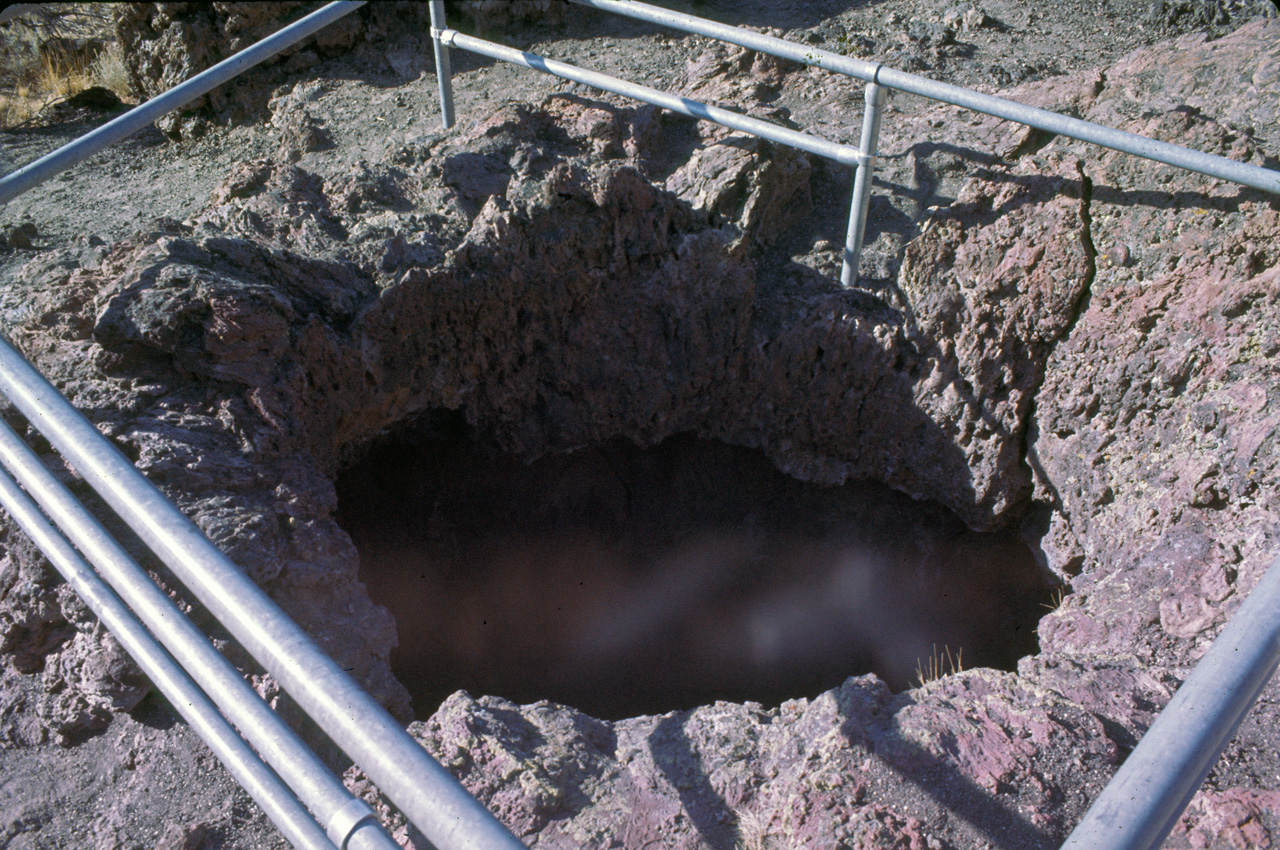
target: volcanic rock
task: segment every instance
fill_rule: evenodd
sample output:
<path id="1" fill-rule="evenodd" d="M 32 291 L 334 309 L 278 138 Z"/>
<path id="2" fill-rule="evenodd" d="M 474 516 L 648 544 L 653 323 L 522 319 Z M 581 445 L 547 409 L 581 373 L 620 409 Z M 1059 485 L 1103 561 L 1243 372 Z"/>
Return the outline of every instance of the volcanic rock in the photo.
<path id="1" fill-rule="evenodd" d="M 322 158 L 341 125 L 320 107 L 336 81 L 276 86 L 291 59 L 210 107 L 245 117 L 270 103 L 277 151 L 231 165 L 203 208 L 102 245 L 89 240 L 33 253 L 0 291 L 0 322 L 26 356 L 380 701 L 409 723 L 408 698 L 386 663 L 396 626 L 359 583 L 356 548 L 335 521 L 334 475 L 373 441 L 433 410 L 454 410 L 491 445 L 528 460 L 622 438 L 649 447 L 679 432 L 759 449 L 792 476 L 827 483 L 869 478 L 947 507 L 973 528 L 1019 527 L 1070 589 L 1040 626 L 1041 651 L 1012 671 L 958 670 L 896 696 L 876 677 L 854 676 L 834 690 L 770 707 L 729 703 L 606 723 L 567 707 L 458 693 L 409 730 L 531 846 L 1056 846 L 1277 552 L 1277 349 L 1280 203 L 1233 185 L 936 107 L 887 122 L 881 180 L 902 189 L 871 209 L 884 240 L 867 262 L 891 273 L 846 289 L 790 254 L 835 172 L 831 166 L 608 98 L 566 89 L 498 109 L 448 135 L 404 136 L 341 160 Z M 1264 20 L 1211 43 L 1202 36 L 1132 54 L 1108 68 L 1024 85 L 1012 97 L 1275 169 L 1280 25 Z M 17 751 L 51 739 L 71 746 L 129 712 L 148 717 L 148 687 L 29 543 L 6 522 L 0 574 L 0 741 Z M 1179 824 L 1178 839 L 1197 846 L 1265 846 L 1277 828 L 1274 685 Z M 141 85 L 184 74 L 265 28 L 268 15 L 220 5 L 128 11 L 121 21 Z M 808 73 L 724 49 L 694 56 L 683 91 L 799 126 L 819 88 Z M 293 55 L 339 51 L 398 11 L 364 13 Z M 380 808 L 406 843 L 422 842 L 356 769 L 346 780 Z M 287 714 L 288 698 L 231 644 L 228 653 Z M 211 814 L 202 810 L 162 840 L 198 844 Z M 144 562 L 199 621 L 204 615 L 158 563 Z M 52 468 L 78 491 L 84 485 L 36 439 Z M 137 739 L 180 741 L 182 732 L 150 730 Z"/>

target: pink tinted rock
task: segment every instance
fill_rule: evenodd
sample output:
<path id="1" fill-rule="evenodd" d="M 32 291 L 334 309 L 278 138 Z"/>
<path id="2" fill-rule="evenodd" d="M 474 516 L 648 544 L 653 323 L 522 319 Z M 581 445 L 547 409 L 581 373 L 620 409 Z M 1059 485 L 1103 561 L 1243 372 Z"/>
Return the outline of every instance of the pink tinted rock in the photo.
<path id="1" fill-rule="evenodd" d="M 1220 792 L 1200 791 L 1192 800 L 1174 828 L 1172 835 L 1184 838 L 1192 848 L 1228 847 L 1239 850 L 1272 846 L 1272 836 L 1280 814 L 1280 792 L 1233 787 Z"/>

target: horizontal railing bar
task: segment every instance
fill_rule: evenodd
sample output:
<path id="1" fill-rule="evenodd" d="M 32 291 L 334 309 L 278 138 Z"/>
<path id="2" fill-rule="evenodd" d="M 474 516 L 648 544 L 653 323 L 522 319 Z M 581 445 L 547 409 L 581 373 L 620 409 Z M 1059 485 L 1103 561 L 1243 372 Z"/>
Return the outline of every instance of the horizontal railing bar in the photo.
<path id="1" fill-rule="evenodd" d="M 523 849 L 523 845 L 309 637 L 307 633 L 238 568 L 111 443 L 7 342 L 0 338 L 0 390 L 120 516 L 242 646 L 286 689 L 296 702 L 357 764 L 438 850 Z"/>
<path id="2" fill-rule="evenodd" d="M 195 683 L 161 646 L 50 522 L 7 472 L 0 471 L 0 503 L 64 578 L 81 599 L 139 665 L 143 672 L 213 751 L 235 780 L 243 787 L 293 846 L 302 850 L 337 850 L 321 829 L 275 774 L 266 766 L 224 718 Z"/>
<path id="3" fill-rule="evenodd" d="M 776 37 L 632 0 L 570 0 L 580 5 L 672 28 L 745 47 L 760 52 L 834 71 L 869 82 L 875 82 L 875 74 L 879 64 L 802 45 Z"/>
<path id="4" fill-rule="evenodd" d="M 856 165 L 864 158 L 856 147 L 831 141 L 772 123 L 593 71 L 463 34 L 455 30 L 445 29 L 438 34 L 443 44 L 546 73 L 661 107 L 690 117 L 709 121 L 789 146 L 848 165 Z"/>
<path id="5" fill-rule="evenodd" d="M 1121 766 L 1062 847 L 1095 850 L 1156 850 L 1162 843 L 1280 664 L 1280 559 L 1276 559 Z"/>
<path id="6" fill-rule="evenodd" d="M 119 596 L 264 759 L 327 827 L 332 844 L 344 850 L 399 850 L 398 846 L 378 825 L 372 809 L 356 799 L 319 758 L 263 700 L 234 667 L 207 639 L 71 492 L 41 462 L 35 453 L 7 424 L 0 420 L 0 462 L 80 551 Z M 341 822 L 352 818 L 360 806 L 363 823 L 353 833 L 350 828 L 359 821 Z"/>
<path id="7" fill-rule="evenodd" d="M 886 67 L 882 65 L 677 12 L 633 0 L 571 0 L 582 5 L 716 39 L 902 91 L 1023 124 L 1053 133 L 1280 195 L 1280 172 L 1171 144 L 979 92 Z"/>
<path id="8" fill-rule="evenodd" d="M 877 74 L 877 82 L 888 87 L 937 100 L 1143 158 L 1174 166 L 1207 176 L 1222 179 L 1274 194 L 1280 194 L 1280 172 L 1237 161 L 1022 104 L 888 68 L 882 68 Z"/>
<path id="9" fill-rule="evenodd" d="M 366 0 L 336 0 L 314 12 L 92 131 L 0 179 L 0 204 L 4 204 L 32 188 L 142 129 L 167 113 L 188 103 L 363 5 Z"/>

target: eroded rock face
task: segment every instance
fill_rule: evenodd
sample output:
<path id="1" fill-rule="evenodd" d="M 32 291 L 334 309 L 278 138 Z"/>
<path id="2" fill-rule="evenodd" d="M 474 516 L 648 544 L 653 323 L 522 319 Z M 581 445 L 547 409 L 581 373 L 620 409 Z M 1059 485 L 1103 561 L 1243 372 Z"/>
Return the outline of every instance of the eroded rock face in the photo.
<path id="1" fill-rule="evenodd" d="M 344 454 L 424 409 L 457 409 L 506 451 L 528 459 L 623 437 L 648 446 L 682 431 L 761 448 L 788 472 L 821 483 L 877 477 L 916 496 L 931 495 L 977 526 L 992 526 L 1010 513 L 1024 489 L 999 463 L 978 464 L 963 440 L 982 427 L 985 411 L 962 400 L 935 417 L 916 400 L 940 392 L 937 371 L 923 372 L 912 337 L 946 321 L 959 302 L 917 300 L 915 329 L 887 302 L 826 284 L 760 297 L 745 248 L 788 221 L 779 214 L 756 217 L 761 194 L 802 195 L 804 168 L 783 169 L 798 189 L 779 193 L 779 177 L 743 180 L 738 191 L 700 208 L 652 182 L 644 139 L 663 149 L 652 112 L 555 97 L 541 108 L 520 107 L 499 113 L 441 152 L 401 151 L 400 164 L 361 164 L 325 179 L 286 162 L 247 162 L 235 170 L 196 220 L 116 246 L 92 268 L 42 270 L 36 289 L 58 299 L 58 327 L 14 326 L 13 339 L 126 449 L 220 545 L 328 647 L 382 700 L 405 714 L 404 695 L 385 669 L 392 625 L 355 586 L 355 551 L 334 522 L 331 477 Z M 1006 467 L 1014 462 L 1027 402 L 1021 399 L 991 436 Z M 1034 386 L 1045 344 L 1002 366 L 1011 386 Z M 1019 207 L 1078 207 L 1055 178 L 1029 177 L 1041 193 Z M 22 647 L 43 645 L 55 621 L 20 632 Z M 747 172 L 768 175 L 761 147 L 754 147 Z M 1010 272 L 1015 278 L 1038 264 L 1037 254 Z M 712 175 L 740 171 L 737 159 Z M 1071 288 L 1055 307 L 1071 308 Z"/>
<path id="2" fill-rule="evenodd" d="M 1280 211 L 1274 198 L 1229 185 L 1199 181 L 1158 166 L 1141 172 L 1125 157 L 1103 154 L 1086 166 L 1094 186 L 1092 213 L 1099 268 L 1087 307 L 1069 337 L 1054 353 L 1036 414 L 1037 489 L 1055 508 L 1045 549 L 1064 570 L 1079 571 L 1073 596 L 1041 625 L 1041 670 L 1085 659 L 1086 679 L 1107 668 L 1111 687 L 1078 691 L 1075 698 L 1131 734 L 1146 728 L 1142 716 L 1171 692 L 1160 671 L 1187 669 L 1276 555 L 1280 518 L 1269 496 L 1277 480 L 1275 404 L 1280 397 L 1276 346 Z M 1112 68 L 1090 115 L 1163 139 L 1274 168 L 1275 124 L 1258 118 L 1274 107 L 1274 97 L 1223 97 L 1210 112 L 1207 103 L 1241 75 L 1260 82 L 1278 61 L 1274 24 L 1256 24 L 1216 43 L 1188 38 L 1171 57 L 1141 51 Z M 1194 846 L 1266 846 L 1275 834 L 1276 809 L 1264 802 L 1274 786 L 1257 748 L 1268 748 L 1265 719 L 1243 731 L 1178 828 Z M 1242 66 L 1218 62 L 1237 52 L 1254 58 Z M 1065 677 L 1054 673 L 1055 687 L 1069 693 Z"/>
<path id="3" fill-rule="evenodd" d="M 1067 339 L 1055 350 L 1037 406 L 1033 447 L 1038 498 L 1054 506 L 1044 547 L 1051 560 L 1073 575 L 1074 594 L 1040 626 L 1042 654 L 1025 668 L 1116 725 L 1116 738 L 1136 737 L 1194 661 L 1276 556 L 1280 517 L 1270 496 L 1277 480 L 1276 405 L 1280 395 L 1276 344 L 1280 209 L 1273 197 L 1156 167 L 1140 171 L 1123 156 L 1104 154 L 1085 165 L 1094 187 L 1091 209 L 1099 265 L 1087 306 Z M 1169 58 L 1137 53 L 1114 67 L 1089 113 L 1145 134 L 1274 168 L 1275 126 L 1252 118 L 1274 107 L 1274 98 L 1225 98 L 1221 110 L 1201 111 L 1222 86 L 1276 64 L 1275 24 L 1258 24 L 1216 43 L 1190 38 Z M 1264 702 L 1256 725 L 1246 726 L 1178 828 L 1194 846 L 1208 846 L 1208 824 L 1218 824 L 1222 846 L 1268 845 L 1276 830 L 1276 810 L 1265 803 L 1274 784 L 1268 756 L 1271 707 Z M 1254 56 L 1245 69 L 1220 61 L 1237 51 Z"/>
<path id="4" fill-rule="evenodd" d="M 1025 496 L 1030 483 L 1023 457 L 1022 439 L 1030 410 L 1044 378 L 1046 359 L 1077 313 L 1094 273 L 1094 252 L 1084 206 L 1089 187 L 1078 160 L 1065 158 L 1046 162 L 1021 162 L 1010 170 L 969 180 L 945 219 L 930 221 L 924 232 L 907 247 L 898 281 L 913 312 L 912 331 L 929 373 L 916 392 L 917 405 L 934 420 L 949 426 L 949 435 L 961 449 L 974 486 L 974 502 L 1001 518 Z M 920 491 L 941 482 L 921 482 Z M 1044 173 L 1056 167 L 1058 176 Z"/>

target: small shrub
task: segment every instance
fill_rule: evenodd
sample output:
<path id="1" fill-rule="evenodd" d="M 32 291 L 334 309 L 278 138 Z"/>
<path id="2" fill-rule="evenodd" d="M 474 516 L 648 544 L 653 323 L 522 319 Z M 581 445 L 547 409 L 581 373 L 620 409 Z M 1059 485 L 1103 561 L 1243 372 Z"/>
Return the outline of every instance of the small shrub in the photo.
<path id="1" fill-rule="evenodd" d="M 40 4 L 0 25 L 0 129 L 10 129 L 35 120 L 50 107 L 94 86 L 106 87 L 123 99 L 128 99 L 131 93 L 121 51 L 110 35 L 110 13 L 105 4 L 65 4 Z"/>
<path id="2" fill-rule="evenodd" d="M 117 42 L 113 42 L 94 61 L 91 70 L 91 76 L 94 85 L 101 86 L 110 90 L 120 97 L 123 101 L 130 102 L 134 100 L 124 60 L 122 49 Z"/>

